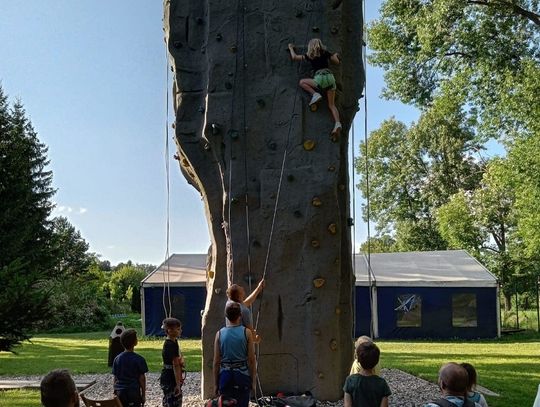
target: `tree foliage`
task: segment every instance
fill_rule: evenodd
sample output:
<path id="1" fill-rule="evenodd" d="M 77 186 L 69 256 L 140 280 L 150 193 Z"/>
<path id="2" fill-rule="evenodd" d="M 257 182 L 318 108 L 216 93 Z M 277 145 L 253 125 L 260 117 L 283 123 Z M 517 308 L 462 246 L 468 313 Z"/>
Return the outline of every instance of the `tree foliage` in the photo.
<path id="1" fill-rule="evenodd" d="M 368 30 L 369 44 L 373 52 L 369 61 L 385 70 L 386 89 L 385 95 L 425 109 L 431 105 L 445 83 L 454 82 L 467 84 L 463 89 L 467 96 L 468 115 L 479 123 L 478 131 L 486 135 L 497 136 L 506 135 L 514 130 L 503 111 L 503 99 L 512 98 L 513 93 L 506 93 L 510 84 L 525 83 L 537 80 L 529 65 L 537 66 L 540 53 L 540 30 L 539 3 L 534 0 L 386 0 L 381 7 L 381 16 L 371 24 Z"/>
<path id="2" fill-rule="evenodd" d="M 30 337 L 30 332 L 36 323 L 42 320 L 50 314 L 47 304 L 49 295 L 42 284 L 52 275 L 54 259 L 51 249 L 53 234 L 49 218 L 53 205 L 50 200 L 55 191 L 52 187 L 52 173 L 47 168 L 48 163 L 46 146 L 40 142 L 20 102 L 16 102 L 10 110 L 6 97 L 0 87 L 0 282 L 0 350 L 10 350 L 21 341 Z"/>

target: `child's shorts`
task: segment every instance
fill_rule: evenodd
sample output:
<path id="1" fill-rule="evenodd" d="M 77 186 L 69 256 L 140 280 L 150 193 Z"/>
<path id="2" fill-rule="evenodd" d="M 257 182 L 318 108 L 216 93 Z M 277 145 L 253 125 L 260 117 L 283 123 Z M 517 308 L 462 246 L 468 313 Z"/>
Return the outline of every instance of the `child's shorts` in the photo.
<path id="1" fill-rule="evenodd" d="M 322 69 L 315 72 L 314 80 L 319 88 L 323 90 L 336 90 L 336 84 L 334 76 L 330 69 Z"/>

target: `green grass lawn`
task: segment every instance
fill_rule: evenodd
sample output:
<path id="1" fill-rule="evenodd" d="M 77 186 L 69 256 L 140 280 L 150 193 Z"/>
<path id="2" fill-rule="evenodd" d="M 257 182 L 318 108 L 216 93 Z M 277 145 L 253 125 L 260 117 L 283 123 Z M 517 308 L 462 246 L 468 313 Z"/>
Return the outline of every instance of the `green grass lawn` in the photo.
<path id="1" fill-rule="evenodd" d="M 503 338 L 499 340 L 458 342 L 454 341 L 443 342 L 423 341 L 378 341 L 381 351 L 381 367 L 397 368 L 433 382 L 437 382 L 438 368 L 447 361 L 468 362 L 474 365 L 477 371 L 479 384 L 501 395 L 501 397 L 486 397 L 490 407 L 514 406 L 528 407 L 533 404 L 540 381 L 540 340 L 537 335 L 525 334 Z"/>
<path id="2" fill-rule="evenodd" d="M 382 367 L 401 369 L 436 383 L 438 368 L 447 361 L 468 362 L 473 364 L 478 372 L 479 384 L 501 395 L 501 397 L 487 397 L 490 407 L 515 406 L 532 406 L 540 379 L 540 340 L 538 335 L 526 334 L 502 338 L 501 340 L 457 342 L 459 341 L 378 341 L 382 352 Z M 55 368 L 64 367 L 76 374 L 110 372 L 107 366 L 108 344 L 108 332 L 40 335 L 33 338 L 31 343 L 27 343 L 17 350 L 19 355 L 0 353 L 0 376 L 13 375 L 43 374 Z M 155 372 L 160 370 L 162 339 L 141 338 L 136 349 L 147 361 L 150 371 Z M 34 391 L 9 391 L 0 393 L 0 407 L 20 407 L 39 406 L 39 394 Z M 200 340 L 182 340 L 181 345 L 189 371 L 199 371 L 201 367 Z"/>

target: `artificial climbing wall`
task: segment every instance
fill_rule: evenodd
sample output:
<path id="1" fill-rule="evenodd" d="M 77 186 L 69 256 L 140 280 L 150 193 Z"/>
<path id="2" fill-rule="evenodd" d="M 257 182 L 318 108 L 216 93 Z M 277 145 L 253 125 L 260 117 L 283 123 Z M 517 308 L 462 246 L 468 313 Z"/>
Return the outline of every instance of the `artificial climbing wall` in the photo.
<path id="1" fill-rule="evenodd" d="M 310 0 L 298 1 L 276 0 L 165 0 L 164 27 L 174 79 L 175 138 L 178 149 L 177 156 L 183 175 L 200 193 L 205 206 L 211 240 L 208 263 L 207 299 L 203 319 L 203 398 L 212 397 L 214 388 L 212 366 L 214 335 L 223 324 L 227 283 L 241 283 L 247 290 L 265 274 L 267 283 L 263 294 L 252 309 L 262 341 L 259 347 L 259 377 L 264 393 L 310 391 L 321 400 L 336 400 L 343 396 L 341 389 L 352 360 L 352 295 L 354 284 L 351 261 L 347 134 L 358 105 L 364 82 L 361 51 L 362 25 L 361 0 Z M 297 86 L 299 79 L 311 75 L 308 63 L 291 62 L 286 45 L 294 42 L 298 53 L 303 53 L 309 38 L 320 37 L 331 52 L 340 52 L 342 64 L 333 68 L 338 83 L 337 102 L 344 128 L 340 139 L 330 139 L 333 122 L 324 99 L 313 113 L 308 106 L 309 96 Z"/>

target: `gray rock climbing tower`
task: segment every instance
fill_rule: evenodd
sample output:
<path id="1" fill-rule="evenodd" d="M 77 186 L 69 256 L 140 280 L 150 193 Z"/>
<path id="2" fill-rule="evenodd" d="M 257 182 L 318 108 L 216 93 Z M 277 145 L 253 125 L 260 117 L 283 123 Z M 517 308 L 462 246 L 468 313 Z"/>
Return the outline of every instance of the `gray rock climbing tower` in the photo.
<path id="1" fill-rule="evenodd" d="M 266 290 L 252 308 L 260 336 L 259 377 L 264 394 L 280 391 L 299 393 L 309 390 L 320 400 L 336 400 L 342 396 L 341 389 L 352 360 L 352 295 L 354 283 L 351 264 L 350 219 L 348 167 L 348 131 L 357 108 L 364 81 L 361 50 L 363 25 L 360 0 L 165 0 L 165 34 L 175 79 L 173 91 L 176 117 L 175 128 L 179 162 L 183 176 L 202 194 L 212 242 L 209 254 L 206 309 L 203 318 L 203 398 L 213 397 L 212 357 L 214 335 L 223 324 L 227 285 L 229 281 L 243 285 L 249 293 L 250 281 L 255 285 L 266 271 Z M 314 113 L 308 106 L 308 95 L 298 87 L 298 80 L 311 74 L 308 63 L 291 62 L 286 45 L 294 42 L 298 53 L 304 53 L 307 42 L 314 37 L 321 38 L 330 51 L 340 53 L 342 64 L 333 68 L 338 83 L 337 102 L 344 127 L 339 140 L 331 140 L 332 119 L 324 99 Z"/>

